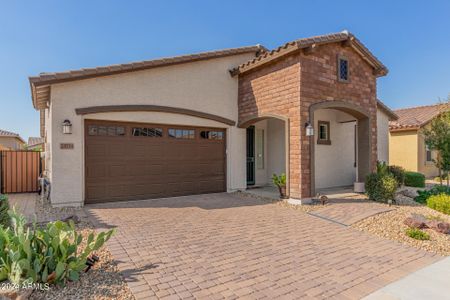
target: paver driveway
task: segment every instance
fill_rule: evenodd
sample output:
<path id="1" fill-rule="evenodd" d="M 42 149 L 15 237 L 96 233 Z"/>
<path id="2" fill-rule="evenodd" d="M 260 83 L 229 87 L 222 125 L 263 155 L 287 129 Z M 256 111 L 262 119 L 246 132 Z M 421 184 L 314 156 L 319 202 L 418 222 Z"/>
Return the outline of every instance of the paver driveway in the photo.
<path id="1" fill-rule="evenodd" d="M 118 227 L 118 233 L 108 242 L 108 247 L 119 262 L 119 266 L 136 298 L 161 298 L 180 299 L 199 298 L 214 299 L 233 298 L 260 299 L 321 298 L 356 299 L 366 295 L 408 274 L 441 258 L 395 242 L 381 239 L 292 209 L 251 199 L 244 199 L 228 194 L 212 194 L 176 198 L 90 205 L 87 210 L 100 227 Z"/>

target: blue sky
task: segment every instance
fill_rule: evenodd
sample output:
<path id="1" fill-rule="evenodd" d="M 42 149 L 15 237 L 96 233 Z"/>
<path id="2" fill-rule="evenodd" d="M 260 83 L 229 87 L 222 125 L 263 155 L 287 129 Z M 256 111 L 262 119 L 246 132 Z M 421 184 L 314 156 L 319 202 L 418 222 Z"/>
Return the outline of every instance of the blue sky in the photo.
<path id="1" fill-rule="evenodd" d="M 14 1 L 0 0 L 0 128 L 20 133 L 25 138 L 39 135 L 39 114 L 32 108 L 28 77 L 46 71 L 59 71 L 104 65 L 225 48 L 252 45 L 259 43 L 269 48 L 274 48 L 288 41 L 303 37 L 341 31 L 346 28 L 357 36 L 390 70 L 389 75 L 378 80 L 378 97 L 393 108 L 430 104 L 447 97 L 450 91 L 450 1 L 262 1 L 116 1 L 112 0 L 68 1 Z"/>

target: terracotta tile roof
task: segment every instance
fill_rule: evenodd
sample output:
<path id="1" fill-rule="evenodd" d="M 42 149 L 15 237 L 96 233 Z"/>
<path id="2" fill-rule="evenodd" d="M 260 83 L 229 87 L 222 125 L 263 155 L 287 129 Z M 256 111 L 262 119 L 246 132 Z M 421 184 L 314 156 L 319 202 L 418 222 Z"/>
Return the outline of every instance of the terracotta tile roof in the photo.
<path id="1" fill-rule="evenodd" d="M 385 112 L 388 116 L 390 121 L 393 121 L 398 119 L 398 115 L 393 111 L 385 104 L 380 100 L 378 98 L 377 103 L 377 107 L 381 110 Z"/>
<path id="2" fill-rule="evenodd" d="M 0 137 L 14 137 L 18 138 L 21 142 L 25 143 L 23 139 L 21 138 L 19 134 L 12 132 L 0 129 Z"/>
<path id="3" fill-rule="evenodd" d="M 19 135 L 19 134 L 4 130 L 0 129 L 0 136 L 14 137 L 18 137 Z"/>
<path id="4" fill-rule="evenodd" d="M 33 146 L 37 145 L 45 143 L 44 142 L 44 138 L 40 137 L 29 137 L 28 140 L 28 146 Z"/>
<path id="5" fill-rule="evenodd" d="M 345 42 L 361 55 L 367 62 L 373 66 L 378 76 L 383 76 L 387 74 L 388 70 L 364 45 L 351 33 L 345 30 L 341 32 L 299 39 L 289 42 L 271 51 L 266 52 L 251 60 L 237 67 L 230 71 L 232 75 L 236 75 L 242 73 L 266 63 L 272 60 L 288 54 L 294 51 L 301 49 L 313 48 L 322 44 L 341 42 Z"/>
<path id="6" fill-rule="evenodd" d="M 388 124 L 391 131 L 406 130 L 418 129 L 424 126 L 443 111 L 450 109 L 450 106 L 447 104 L 433 104 L 435 105 L 420 106 L 414 107 L 395 110 L 394 111 L 399 117 L 397 121 L 392 121 Z"/>
<path id="7" fill-rule="evenodd" d="M 259 54 L 268 50 L 260 45 L 251 46 L 218 50 L 193 54 L 142 61 L 107 66 L 60 72 L 46 73 L 48 72 L 41 73 L 37 76 L 32 76 L 28 78 L 31 86 L 32 98 L 33 104 L 36 109 L 43 109 L 50 96 L 50 85 L 52 84 L 64 82 L 111 75 L 159 67 L 191 62 L 247 53 L 252 53 Z"/>

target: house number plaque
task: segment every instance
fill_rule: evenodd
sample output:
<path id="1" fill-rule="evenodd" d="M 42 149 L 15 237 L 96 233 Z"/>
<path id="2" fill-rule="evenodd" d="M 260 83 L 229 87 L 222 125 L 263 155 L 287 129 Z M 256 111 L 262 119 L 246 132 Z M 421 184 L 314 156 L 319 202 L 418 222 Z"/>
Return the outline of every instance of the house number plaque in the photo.
<path id="1" fill-rule="evenodd" d="M 64 149 L 65 150 L 70 149 L 74 149 L 74 144 L 72 143 L 61 143 L 60 145 L 60 149 Z"/>

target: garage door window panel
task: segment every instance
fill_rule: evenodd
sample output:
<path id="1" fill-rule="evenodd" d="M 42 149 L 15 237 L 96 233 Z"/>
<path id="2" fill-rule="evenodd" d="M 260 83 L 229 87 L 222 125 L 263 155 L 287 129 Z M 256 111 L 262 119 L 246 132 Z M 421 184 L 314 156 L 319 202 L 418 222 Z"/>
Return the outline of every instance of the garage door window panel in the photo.
<path id="1" fill-rule="evenodd" d="M 163 135 L 163 129 L 161 128 L 140 128 L 134 127 L 132 130 L 132 135 L 136 137 L 140 136 L 149 137 L 162 137 Z"/>
<path id="2" fill-rule="evenodd" d="M 211 140 L 223 140 L 224 136 L 224 132 L 220 131 L 201 131 L 200 136 L 202 139 Z"/>
<path id="3" fill-rule="evenodd" d="M 88 135 L 91 136 L 124 136 L 125 134 L 125 127 L 121 126 L 107 126 L 89 125 L 88 128 Z"/>
<path id="4" fill-rule="evenodd" d="M 195 139 L 195 130 L 191 129 L 172 128 L 171 127 L 168 131 L 168 134 L 170 138 L 183 139 Z"/>

